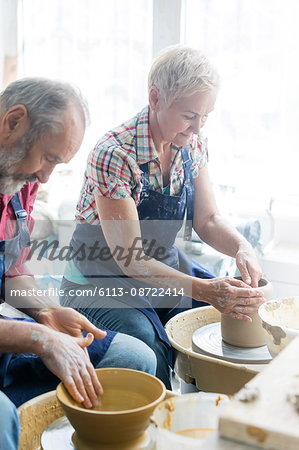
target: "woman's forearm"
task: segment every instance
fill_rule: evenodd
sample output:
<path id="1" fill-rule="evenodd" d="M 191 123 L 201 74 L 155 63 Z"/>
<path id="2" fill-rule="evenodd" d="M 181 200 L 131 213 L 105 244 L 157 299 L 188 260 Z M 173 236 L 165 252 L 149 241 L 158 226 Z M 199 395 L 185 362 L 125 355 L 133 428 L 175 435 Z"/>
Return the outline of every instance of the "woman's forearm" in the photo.
<path id="1" fill-rule="evenodd" d="M 207 243 L 220 252 L 235 258 L 237 267 L 239 270 L 244 282 L 253 287 L 258 287 L 259 280 L 262 276 L 262 271 L 257 257 L 250 243 L 227 221 L 217 214 L 215 214 L 200 227 L 198 226 L 196 230 L 200 237 Z"/>
<path id="2" fill-rule="evenodd" d="M 183 290 L 184 295 L 192 297 L 192 285 L 193 277 L 170 267 L 165 264 L 164 263 L 153 258 L 149 258 L 144 255 L 146 259 L 140 260 L 132 259 L 131 263 L 127 266 L 118 261 L 118 263 L 124 274 L 155 287 L 165 289 L 163 290 L 171 289 L 174 291 Z"/>
<path id="3" fill-rule="evenodd" d="M 195 228 L 196 232 L 203 241 L 218 251 L 222 253 L 232 257 L 236 257 L 236 255 L 241 248 L 247 249 L 251 247 L 248 241 L 225 219 L 219 214 L 215 214 L 209 218 L 206 222 L 199 227 Z"/>

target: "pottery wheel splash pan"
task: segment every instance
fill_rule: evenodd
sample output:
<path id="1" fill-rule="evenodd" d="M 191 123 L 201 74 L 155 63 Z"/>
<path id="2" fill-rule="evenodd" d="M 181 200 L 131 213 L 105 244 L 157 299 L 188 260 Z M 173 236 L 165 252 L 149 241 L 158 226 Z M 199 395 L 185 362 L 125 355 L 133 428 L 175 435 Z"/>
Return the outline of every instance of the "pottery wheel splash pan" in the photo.
<path id="1" fill-rule="evenodd" d="M 252 348 L 239 347 L 228 344 L 222 340 L 221 331 L 221 325 L 219 321 L 202 327 L 195 331 L 192 337 L 192 350 L 206 355 L 213 356 L 228 361 L 239 363 L 264 364 L 269 362 L 272 359 L 266 345 L 264 346 Z"/>
<path id="2" fill-rule="evenodd" d="M 208 392 L 214 392 L 232 395 L 238 391 L 257 374 L 265 368 L 267 364 L 248 363 L 232 362 L 218 357 L 196 352 L 192 348 L 192 338 L 194 333 L 200 328 L 213 323 L 220 322 L 221 318 L 221 313 L 211 306 L 206 306 L 192 309 L 178 314 L 171 319 L 165 326 L 166 332 L 174 351 L 174 368 L 176 373 L 181 379 L 187 383 L 195 383 L 198 389 Z"/>

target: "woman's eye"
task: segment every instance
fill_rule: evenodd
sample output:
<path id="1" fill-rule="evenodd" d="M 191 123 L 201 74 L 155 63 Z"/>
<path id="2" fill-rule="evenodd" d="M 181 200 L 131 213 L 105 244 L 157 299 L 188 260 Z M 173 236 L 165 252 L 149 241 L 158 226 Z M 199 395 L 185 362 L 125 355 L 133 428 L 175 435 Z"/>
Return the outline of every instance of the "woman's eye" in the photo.
<path id="1" fill-rule="evenodd" d="M 46 157 L 46 161 L 50 163 L 51 164 L 53 164 L 57 161 L 53 158 Z"/>

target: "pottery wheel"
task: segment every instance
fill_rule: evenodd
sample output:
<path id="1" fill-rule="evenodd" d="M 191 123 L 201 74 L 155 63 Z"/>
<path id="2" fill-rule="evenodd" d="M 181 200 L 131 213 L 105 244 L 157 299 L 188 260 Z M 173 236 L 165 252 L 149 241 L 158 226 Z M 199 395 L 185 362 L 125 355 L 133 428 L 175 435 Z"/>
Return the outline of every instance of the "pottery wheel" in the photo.
<path id="1" fill-rule="evenodd" d="M 79 442 L 73 427 L 65 415 L 51 424 L 43 433 L 41 437 L 41 450 L 82 450 L 100 450 L 98 449 L 107 450 L 153 450 L 155 445 L 153 431 L 151 425 L 146 431 L 138 440 L 135 444 L 124 445 L 125 444 L 96 447 L 97 448 L 90 448 L 85 446 Z M 79 446 L 74 445 L 78 442 Z"/>
<path id="2" fill-rule="evenodd" d="M 43 433 L 41 437 L 41 446 L 42 450 L 75 450 L 75 446 L 72 442 L 72 436 L 74 432 L 74 429 L 65 415 L 52 423 Z"/>
<path id="3" fill-rule="evenodd" d="M 236 363 L 264 364 L 271 361 L 271 356 L 266 345 L 259 347 L 251 348 L 239 347 L 228 344 L 222 340 L 221 331 L 221 325 L 219 321 L 202 327 L 195 331 L 192 337 L 192 351 Z"/>

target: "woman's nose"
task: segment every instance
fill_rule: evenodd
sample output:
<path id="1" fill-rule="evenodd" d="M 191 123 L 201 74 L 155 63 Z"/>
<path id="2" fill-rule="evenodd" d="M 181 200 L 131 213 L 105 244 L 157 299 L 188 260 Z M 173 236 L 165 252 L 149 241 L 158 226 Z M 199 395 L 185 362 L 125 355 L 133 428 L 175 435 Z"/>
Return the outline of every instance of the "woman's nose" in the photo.
<path id="1" fill-rule="evenodd" d="M 194 120 L 192 124 L 192 130 L 194 134 L 199 134 L 199 133 L 201 129 L 204 124 L 204 123 L 201 117 L 200 116 L 195 119 Z"/>
<path id="2" fill-rule="evenodd" d="M 207 120 L 208 116 L 206 115 L 201 115 L 203 116 L 198 116 L 194 121 L 192 125 L 194 126 L 193 133 L 198 135 L 201 129 L 205 124 Z"/>

